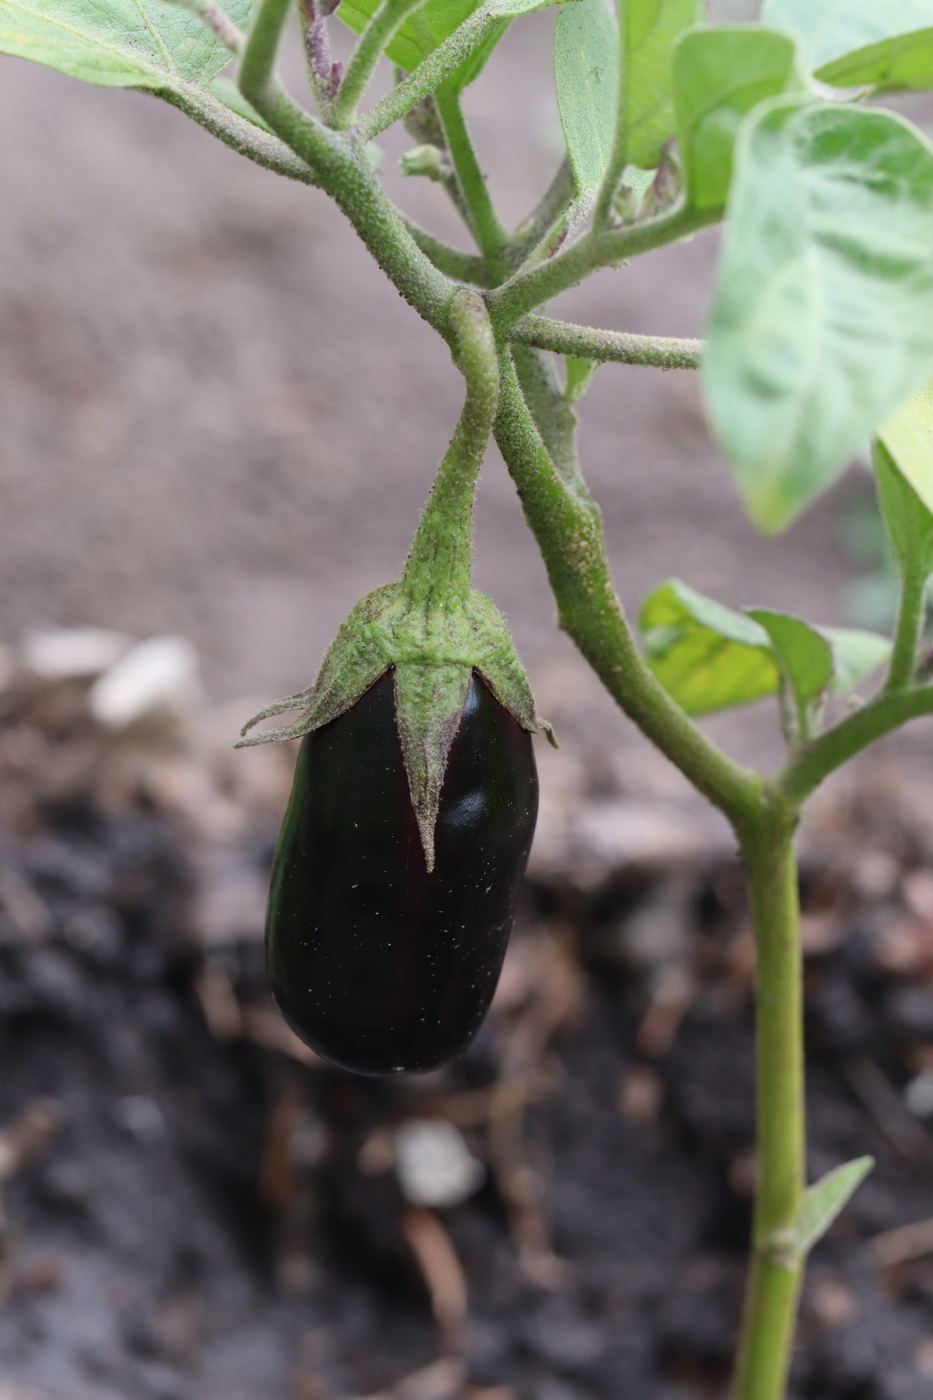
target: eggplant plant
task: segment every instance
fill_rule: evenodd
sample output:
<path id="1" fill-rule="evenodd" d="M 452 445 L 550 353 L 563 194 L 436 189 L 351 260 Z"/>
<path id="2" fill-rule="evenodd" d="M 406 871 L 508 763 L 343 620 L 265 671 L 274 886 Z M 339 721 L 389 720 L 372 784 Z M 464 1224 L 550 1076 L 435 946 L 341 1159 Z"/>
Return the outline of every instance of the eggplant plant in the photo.
<path id="1" fill-rule="evenodd" d="M 465 380 L 466 403 L 401 579 L 361 601 L 337 637 L 315 686 L 270 708 L 301 713 L 275 734 L 307 735 L 272 897 L 272 972 L 296 1022 L 317 1015 L 318 992 L 302 983 L 309 904 L 344 910 L 355 872 L 372 874 L 372 850 L 339 847 L 330 893 L 305 877 L 321 836 L 327 782 L 341 796 L 341 750 L 355 762 L 370 743 L 396 804 L 404 773 L 407 857 L 387 854 L 374 908 L 410 894 L 407 860 L 415 860 L 427 932 L 455 906 L 501 941 L 535 813 L 528 731 L 542 727 L 500 614 L 469 586 L 471 510 L 475 477 L 490 434 L 498 443 L 546 566 L 560 622 L 624 712 L 731 822 L 744 863 L 757 950 L 757 1188 L 749 1280 L 733 1387 L 734 1400 L 777 1400 L 784 1394 L 805 1259 L 872 1165 L 867 1157 L 842 1165 L 814 1185 L 806 1185 L 800 940 L 794 834 L 802 804 L 825 777 L 881 736 L 933 709 L 929 661 L 920 648 L 933 561 L 933 146 L 918 128 L 875 101 L 886 93 L 933 88 L 933 0 L 764 0 L 760 23 L 712 25 L 696 0 L 565 0 L 554 19 L 554 80 L 567 152 L 547 190 L 515 231 L 502 226 L 478 161 L 460 102 L 509 25 L 553 0 L 295 0 L 311 95 L 304 105 L 284 87 L 275 67 L 291 0 L 0 0 L 0 49 L 100 85 L 140 88 L 172 104 L 243 156 L 332 197 L 402 297 L 442 337 Z M 878 497 L 900 575 L 900 605 L 893 637 L 830 627 L 760 606 L 736 610 L 669 579 L 649 595 L 634 629 L 622 611 L 607 563 L 599 509 L 588 490 L 576 448 L 577 408 L 593 372 L 604 363 L 697 369 L 710 422 L 753 522 L 764 532 L 780 532 L 871 442 Z M 598 329 L 547 317 L 546 303 L 588 276 L 722 222 L 726 226 L 705 342 Z M 374 138 L 399 121 L 412 139 L 402 170 L 440 183 L 476 245 L 465 253 L 416 225 L 387 198 L 371 156 Z M 696 717 L 773 695 L 788 748 L 783 768 L 769 776 L 739 765 L 708 738 Z M 484 1002 L 445 1001 L 420 968 L 405 985 L 430 1002 L 436 1031 L 410 1052 L 412 1065 L 455 1050 L 470 1033 Z M 464 845 L 452 815 L 505 771 L 511 774 L 498 832 L 480 814 Z M 341 989 L 326 1033 L 358 1056 L 357 1030 L 373 1022 Z M 328 29 L 340 22 L 358 36 L 346 65 L 333 61 Z M 377 102 L 367 97 L 382 59 L 394 65 L 395 85 Z M 360 1067 L 393 1068 L 394 1045 L 363 1049 Z M 481 907 L 480 870 L 487 858 L 496 865 L 492 903 Z M 347 971 L 331 947 L 319 947 L 323 976 Z"/>

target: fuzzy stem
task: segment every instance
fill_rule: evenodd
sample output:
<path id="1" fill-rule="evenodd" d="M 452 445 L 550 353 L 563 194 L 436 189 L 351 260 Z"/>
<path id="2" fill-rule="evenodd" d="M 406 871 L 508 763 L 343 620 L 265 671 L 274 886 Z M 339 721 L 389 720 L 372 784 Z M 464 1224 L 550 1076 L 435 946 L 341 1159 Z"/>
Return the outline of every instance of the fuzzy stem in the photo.
<path id="1" fill-rule="evenodd" d="M 631 333 L 608 331 L 529 314 L 516 323 L 508 332 L 508 339 L 515 343 L 580 357 L 627 364 L 665 368 L 698 368 L 704 346 L 701 340 L 649 336 Z"/>
<path id="2" fill-rule="evenodd" d="M 526 518 L 541 550 L 559 611 L 559 625 L 571 637 L 619 705 L 705 796 L 739 826 L 755 819 L 764 779 L 730 759 L 698 729 L 657 680 L 637 651 L 609 572 L 599 510 L 580 480 L 572 484 L 562 480 L 546 450 L 523 397 L 510 355 L 501 355 L 499 411 L 493 432 L 519 493 Z"/>
<path id="3" fill-rule="evenodd" d="M 472 506 L 476 482 L 496 414 L 498 394 L 498 372 L 495 343 L 486 307 L 478 294 L 465 288 L 454 294 L 449 313 L 457 335 L 458 363 L 466 382 L 466 400 L 453 438 L 442 463 L 420 522 L 402 577 L 402 591 L 414 604 L 436 607 L 447 601 L 467 602 L 471 590 Z"/>
<path id="4" fill-rule="evenodd" d="M 314 182 L 322 187 L 343 210 L 377 262 L 406 300 L 450 343 L 456 338 L 449 316 L 449 306 L 455 287 L 417 246 L 380 186 L 361 142 L 351 133 L 331 131 L 296 104 L 281 86 L 274 74 L 275 55 L 288 7 L 288 0 L 262 0 L 250 33 L 239 72 L 239 87 L 245 98 L 268 123 L 272 130 L 311 167 Z"/>
<path id="5" fill-rule="evenodd" d="M 751 1266 L 733 1392 L 734 1400 L 782 1400 L 792 1345 L 803 1260 L 791 1262 L 774 1247 L 781 1234 L 795 1226 L 805 1189 L 805 1132 L 802 1004 L 802 962 L 799 934 L 798 879 L 792 840 L 796 811 L 772 789 L 776 799 L 770 811 L 745 831 L 742 843 L 757 954 L 756 985 L 757 1156 L 758 1173 Z"/>
<path id="6" fill-rule="evenodd" d="M 499 333 L 504 335 L 523 315 L 575 285 L 593 271 L 684 238 L 705 226 L 719 221 L 722 216 L 721 208 L 698 210 L 682 205 L 669 212 L 621 229 L 585 235 L 554 256 L 528 269 L 521 269 L 492 295 L 489 302 L 493 323 Z"/>
<path id="7" fill-rule="evenodd" d="M 491 5 L 481 5 L 402 82 L 397 85 L 388 95 L 367 112 L 362 114 L 356 126 L 362 138 L 369 139 L 402 118 L 426 96 L 431 93 L 501 24 L 501 17 Z"/>
<path id="8" fill-rule="evenodd" d="M 497 216 L 490 197 L 486 180 L 479 165 L 461 107 L 459 95 L 448 81 L 437 86 L 434 94 L 448 149 L 465 202 L 471 231 L 483 256 L 493 264 L 501 259 L 502 252 L 508 242 L 508 234 Z"/>
<path id="9" fill-rule="evenodd" d="M 363 32 L 348 65 L 338 92 L 332 103 L 330 113 L 331 124 L 338 129 L 350 127 L 355 123 L 358 103 L 368 87 L 383 52 L 408 14 L 422 4 L 425 0 L 383 0 Z"/>

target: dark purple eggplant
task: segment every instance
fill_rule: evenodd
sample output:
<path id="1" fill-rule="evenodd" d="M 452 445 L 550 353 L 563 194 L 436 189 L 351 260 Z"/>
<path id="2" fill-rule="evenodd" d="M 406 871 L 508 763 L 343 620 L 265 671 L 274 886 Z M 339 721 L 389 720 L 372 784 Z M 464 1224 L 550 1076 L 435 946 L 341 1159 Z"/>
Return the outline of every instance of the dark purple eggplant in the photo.
<path id="1" fill-rule="evenodd" d="M 272 874 L 267 927 L 267 956 L 272 991 L 287 1021 L 306 1044 L 343 1068 L 370 1075 L 434 1069 L 462 1051 L 474 1036 L 492 1000 L 506 949 L 536 820 L 538 783 L 530 733 L 495 699 L 474 670 L 465 708 L 448 756 L 437 821 L 435 868 L 429 873 L 412 803 L 396 721 L 393 674 L 390 669 L 341 716 L 304 737 Z"/>

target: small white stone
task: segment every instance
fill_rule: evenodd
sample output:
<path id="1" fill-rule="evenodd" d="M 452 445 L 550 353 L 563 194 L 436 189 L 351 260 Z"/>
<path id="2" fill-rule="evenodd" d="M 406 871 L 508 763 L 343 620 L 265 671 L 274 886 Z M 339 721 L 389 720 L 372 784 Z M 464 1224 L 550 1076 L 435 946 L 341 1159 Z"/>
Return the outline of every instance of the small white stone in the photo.
<path id="1" fill-rule="evenodd" d="M 134 646 L 96 680 L 89 693 L 88 702 L 91 713 L 98 722 L 111 728 L 123 728 L 151 713 L 165 708 L 185 712 L 200 698 L 197 654 L 191 642 L 181 636 L 152 637 Z"/>
<path id="2" fill-rule="evenodd" d="M 23 665 L 30 671 L 46 681 L 95 676 L 106 670 L 131 646 L 131 639 L 119 632 L 93 627 L 40 629 L 27 632 L 23 638 L 21 650 Z"/>
<path id="3" fill-rule="evenodd" d="M 402 1124 L 396 1132 L 395 1143 L 396 1150 L 395 1167 L 402 1193 L 409 1204 L 431 1207 L 452 1207 L 464 1201 L 480 1187 L 485 1177 L 485 1166 L 471 1154 L 461 1133 L 450 1123 L 444 1120 L 422 1120 L 412 1119 Z"/>
<path id="4" fill-rule="evenodd" d="M 914 1077 L 905 1087 L 903 1093 L 905 1106 L 912 1115 L 918 1118 L 927 1118 L 933 1115 L 933 1075 L 928 1071 L 924 1071 Z"/>

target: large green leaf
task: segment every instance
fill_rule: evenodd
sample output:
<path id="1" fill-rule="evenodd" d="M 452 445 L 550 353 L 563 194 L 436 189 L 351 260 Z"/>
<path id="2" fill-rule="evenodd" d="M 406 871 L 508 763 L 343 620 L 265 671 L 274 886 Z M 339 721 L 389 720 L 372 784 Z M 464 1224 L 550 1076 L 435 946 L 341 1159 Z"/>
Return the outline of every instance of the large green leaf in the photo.
<path id="1" fill-rule="evenodd" d="M 815 74 L 821 81 L 840 87 L 857 87 L 869 85 L 879 92 L 901 91 L 933 87 L 933 28 L 926 28 L 869 45 L 824 66 Z"/>
<path id="2" fill-rule="evenodd" d="M 886 111 L 774 100 L 748 118 L 740 134 L 729 216 L 703 371 L 706 400 L 715 431 L 735 470 L 750 513 L 763 529 L 780 530 L 846 466 L 867 436 L 927 377 L 933 364 L 933 149 L 915 128 Z"/>
<path id="3" fill-rule="evenodd" d="M 801 42 L 813 70 L 820 70 L 837 59 L 892 37 L 933 26 L 933 0 L 765 0 L 761 17 L 763 23 L 794 33 Z"/>
<path id="4" fill-rule="evenodd" d="M 561 10 L 555 26 L 554 41 L 554 64 L 556 93 L 561 122 L 578 190 L 582 194 L 597 190 L 612 150 L 616 121 L 618 81 L 619 34 L 616 17 L 603 0 L 577 0 Z"/>
<path id="5" fill-rule="evenodd" d="M 742 613 L 738 613 L 696 592 L 678 580 L 669 580 L 646 598 L 641 611 L 640 624 L 648 664 L 668 691 L 689 714 L 697 715 L 748 702 L 776 693 L 780 678 L 765 630 Z"/>
<path id="6" fill-rule="evenodd" d="M 683 35 L 673 52 L 674 101 L 681 155 L 684 162 L 688 199 L 696 209 L 725 205 L 731 180 L 734 142 L 743 116 L 764 99 L 802 88 L 802 80 L 797 72 L 795 43 L 788 36 L 758 26 L 698 28 Z"/>
<path id="7" fill-rule="evenodd" d="M 927 510 L 933 513 L 933 384 L 928 384 L 902 404 L 879 429 L 878 437 L 900 472 Z"/>
<path id="8" fill-rule="evenodd" d="M 625 97 L 627 132 L 627 157 L 630 164 L 650 170 L 658 165 L 661 147 L 676 134 L 673 95 L 672 55 L 676 41 L 687 28 L 704 23 L 705 15 L 703 0 L 629 0 L 625 7 Z"/>
<path id="9" fill-rule="evenodd" d="M 31 59 L 83 80 L 103 86 L 123 86 L 167 90 L 186 82 L 206 86 L 228 65 L 231 56 L 197 17 L 169 0 L 0 0 L 0 52 Z M 248 25 L 252 0 L 229 0 L 225 7 L 232 20 L 241 25 Z"/>
<path id="10" fill-rule="evenodd" d="M 789 615 L 759 608 L 738 613 L 701 594 L 676 579 L 667 581 L 645 599 L 639 622 L 648 664 L 666 689 L 691 714 L 697 715 L 749 702 L 779 692 L 782 675 L 795 699 L 800 719 L 808 729 L 816 706 L 828 691 L 843 694 L 886 662 L 892 649 L 889 639 L 878 634 L 855 629 L 816 627 Z"/>

